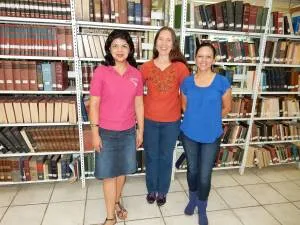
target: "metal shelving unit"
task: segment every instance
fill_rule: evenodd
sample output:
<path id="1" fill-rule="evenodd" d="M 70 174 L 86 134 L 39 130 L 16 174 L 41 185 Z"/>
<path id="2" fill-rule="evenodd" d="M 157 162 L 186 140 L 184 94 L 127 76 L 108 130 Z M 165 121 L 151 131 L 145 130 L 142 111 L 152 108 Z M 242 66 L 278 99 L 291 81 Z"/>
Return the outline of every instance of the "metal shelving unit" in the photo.
<path id="1" fill-rule="evenodd" d="M 299 140 L 274 141 L 262 142 L 255 142 L 250 140 L 252 127 L 254 121 L 261 120 L 299 120 L 300 118 L 298 116 L 294 117 L 285 117 L 259 118 L 255 117 L 256 105 L 257 100 L 259 95 L 300 95 L 299 92 L 269 92 L 259 91 L 259 85 L 261 74 L 263 67 L 295 67 L 299 68 L 300 65 L 278 64 L 268 64 L 264 63 L 264 52 L 267 39 L 269 38 L 273 39 L 286 38 L 293 40 L 300 40 L 300 36 L 294 35 L 289 35 L 269 34 L 266 28 L 264 33 L 254 33 L 230 31 L 201 29 L 189 28 L 186 27 L 188 4 L 188 0 L 182 0 L 182 10 L 180 36 L 180 45 L 182 52 L 184 52 L 185 44 L 185 38 L 187 35 L 198 34 L 203 34 L 210 35 L 213 37 L 219 36 L 223 38 L 227 36 L 230 37 L 234 36 L 235 37 L 240 36 L 247 38 L 260 38 L 259 55 L 259 63 L 238 63 L 220 62 L 216 62 L 215 65 L 222 66 L 240 66 L 247 67 L 251 66 L 256 68 L 256 78 L 253 86 L 253 90 L 248 90 L 242 91 L 232 90 L 232 95 L 251 95 L 253 100 L 251 113 L 249 118 L 235 118 L 229 117 L 222 120 L 223 122 L 228 121 L 247 121 L 249 125 L 248 129 L 247 136 L 245 143 L 232 145 L 233 144 L 222 144 L 221 146 L 244 146 L 244 155 L 243 160 L 240 166 L 233 167 L 239 169 L 240 174 L 244 173 L 248 149 L 249 145 L 273 144 L 282 143 L 288 143 L 299 142 Z M 266 27 L 269 27 L 270 22 L 272 5 L 273 1 L 271 0 L 265 0 L 265 7 L 269 8 L 266 24 Z M 190 6 L 192 7 L 197 0 L 191 0 Z M 194 65 L 196 61 L 188 61 L 189 64 Z M 232 167 L 228 167 L 228 169 L 232 169 Z M 227 167 L 222 168 L 227 170 Z M 204 3 L 203 0 L 199 2 Z M 206 1 L 205 3 L 211 3 Z"/>

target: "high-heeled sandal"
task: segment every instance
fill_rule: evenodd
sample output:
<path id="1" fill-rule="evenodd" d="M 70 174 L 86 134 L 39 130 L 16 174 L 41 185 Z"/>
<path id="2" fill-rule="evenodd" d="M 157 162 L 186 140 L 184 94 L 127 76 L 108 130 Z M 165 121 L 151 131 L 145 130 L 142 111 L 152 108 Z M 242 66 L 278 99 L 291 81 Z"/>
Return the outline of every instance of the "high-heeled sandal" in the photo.
<path id="1" fill-rule="evenodd" d="M 120 202 L 116 202 L 115 204 L 119 206 L 118 207 L 119 209 L 116 208 L 115 211 L 116 209 L 116 214 L 119 219 L 121 220 L 125 220 L 127 217 L 128 212 L 127 211 Z"/>
<path id="2" fill-rule="evenodd" d="M 113 224 L 114 225 L 117 223 L 115 216 L 114 218 L 106 218 L 103 224 L 100 225 L 105 225 L 107 221 L 114 221 Z"/>

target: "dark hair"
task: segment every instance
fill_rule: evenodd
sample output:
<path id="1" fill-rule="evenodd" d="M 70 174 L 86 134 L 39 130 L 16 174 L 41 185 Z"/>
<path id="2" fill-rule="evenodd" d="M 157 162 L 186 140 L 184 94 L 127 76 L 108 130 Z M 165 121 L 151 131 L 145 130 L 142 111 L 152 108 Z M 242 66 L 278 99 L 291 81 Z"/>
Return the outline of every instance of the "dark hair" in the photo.
<path id="1" fill-rule="evenodd" d="M 112 56 L 110 52 L 110 48 L 113 41 L 118 38 L 125 40 L 128 44 L 130 49 L 130 51 L 128 55 L 127 60 L 130 65 L 134 67 L 137 67 L 137 65 L 136 61 L 134 57 L 134 45 L 131 37 L 128 31 L 124 30 L 113 30 L 109 35 L 105 43 L 105 50 L 106 54 L 104 57 L 105 60 L 100 63 L 106 66 L 113 66 L 115 65 L 115 61 Z"/>
<path id="2" fill-rule="evenodd" d="M 196 57 L 198 52 L 200 48 L 204 47 L 208 47 L 212 50 L 213 54 L 213 58 L 217 57 L 216 56 L 216 50 L 214 46 L 209 42 L 205 42 L 201 43 L 201 44 L 197 46 L 195 53 L 195 57 Z"/>
<path id="3" fill-rule="evenodd" d="M 156 48 L 156 43 L 159 36 L 162 31 L 169 31 L 171 34 L 172 38 L 173 46 L 169 54 L 170 61 L 173 62 L 181 62 L 185 64 L 188 68 L 187 62 L 184 56 L 181 52 L 179 46 L 178 41 L 177 41 L 175 32 L 172 28 L 165 26 L 161 28 L 157 33 L 154 40 L 153 53 L 153 59 L 157 58 L 159 54 L 158 50 Z"/>

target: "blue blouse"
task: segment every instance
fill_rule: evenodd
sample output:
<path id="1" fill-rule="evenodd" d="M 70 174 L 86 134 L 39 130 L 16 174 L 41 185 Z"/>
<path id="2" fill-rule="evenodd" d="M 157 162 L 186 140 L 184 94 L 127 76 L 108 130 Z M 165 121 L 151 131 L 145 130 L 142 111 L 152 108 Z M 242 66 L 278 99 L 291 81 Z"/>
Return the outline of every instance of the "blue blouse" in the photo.
<path id="1" fill-rule="evenodd" d="M 231 87 L 226 77 L 219 74 L 216 74 L 211 84 L 206 87 L 202 87 L 196 86 L 194 79 L 195 78 L 194 74 L 186 78 L 181 85 L 181 90 L 187 98 L 187 103 L 186 110 L 184 116 L 183 121 L 180 128 L 185 135 L 191 139 L 198 142 L 205 143 L 212 143 L 218 138 L 222 135 L 223 131 L 222 126 L 222 97 L 225 92 Z"/>

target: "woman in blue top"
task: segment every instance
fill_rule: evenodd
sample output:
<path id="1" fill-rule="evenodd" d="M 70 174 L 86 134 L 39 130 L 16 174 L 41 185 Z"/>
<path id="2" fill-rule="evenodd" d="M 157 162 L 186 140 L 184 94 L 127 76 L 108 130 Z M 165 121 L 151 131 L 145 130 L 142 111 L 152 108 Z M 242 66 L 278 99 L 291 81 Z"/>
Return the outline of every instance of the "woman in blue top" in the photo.
<path id="1" fill-rule="evenodd" d="M 209 43 L 203 43 L 196 50 L 195 60 L 197 67 L 197 72 L 191 76 L 187 77 L 183 82 L 181 86 L 182 96 L 182 105 L 184 113 L 184 118 L 181 127 L 183 145 L 187 160 L 187 180 L 189 188 L 189 202 L 185 209 L 185 214 L 192 215 L 196 206 L 198 207 L 199 220 L 199 224 L 203 225 L 207 225 L 208 221 L 206 213 L 207 201 L 211 186 L 211 178 L 212 170 L 216 156 L 220 146 L 221 137 L 223 132 L 222 127 L 222 116 L 225 116 L 231 109 L 231 91 L 230 84 L 224 76 L 217 74 L 212 71 L 212 66 L 215 61 L 216 49 Z"/>

